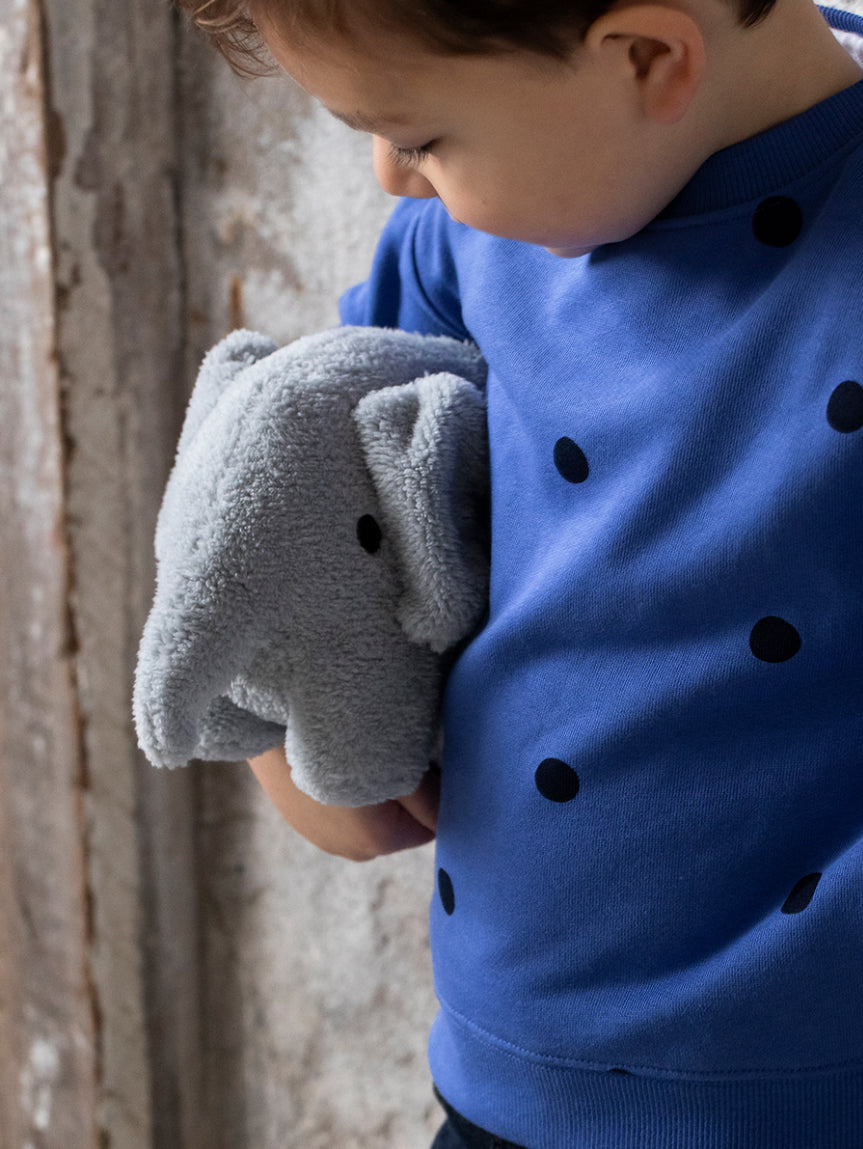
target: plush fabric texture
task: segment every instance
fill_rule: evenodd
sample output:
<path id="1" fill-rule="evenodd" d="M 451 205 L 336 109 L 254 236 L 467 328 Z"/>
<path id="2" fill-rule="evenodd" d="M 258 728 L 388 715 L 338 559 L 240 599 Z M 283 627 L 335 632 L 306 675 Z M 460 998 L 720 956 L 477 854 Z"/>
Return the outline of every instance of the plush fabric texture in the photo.
<path id="1" fill-rule="evenodd" d="M 657 218 L 635 236 L 565 261 L 536 247 L 481 234 L 453 221 L 435 199 L 400 202 L 382 236 L 369 280 L 343 298 L 343 319 L 474 339 L 486 358 L 493 548 L 488 621 L 460 653 L 446 684 L 444 748 L 430 930 L 438 1013 L 429 1042 L 430 1066 L 440 1092 L 466 1119 L 502 1140 L 535 1149 L 860 1149 L 863 1142 L 863 407 L 863 80 L 787 121 L 712 156 Z M 836 10 L 827 16 L 847 47 L 860 51 L 863 19 Z"/>
<path id="2" fill-rule="evenodd" d="M 194 760 L 247 759 L 284 742 L 296 785 L 319 801 L 359 807 L 409 793 L 416 788 L 440 739 L 440 698 L 448 650 L 467 637 L 486 611 L 488 574 L 488 488 L 484 385 L 486 366 L 471 342 L 359 327 L 334 329 L 303 338 L 281 349 L 261 334 L 236 330 L 206 355 L 190 401 L 156 530 L 157 587 L 138 653 L 133 709 L 140 747 L 154 766 L 177 767 Z"/>

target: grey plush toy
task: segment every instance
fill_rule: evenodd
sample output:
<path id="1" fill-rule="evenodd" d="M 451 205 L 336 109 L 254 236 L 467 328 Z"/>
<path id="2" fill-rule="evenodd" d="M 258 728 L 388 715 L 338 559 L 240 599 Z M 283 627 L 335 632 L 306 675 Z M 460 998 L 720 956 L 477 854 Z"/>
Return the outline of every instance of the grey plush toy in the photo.
<path id="1" fill-rule="evenodd" d="M 472 344 L 381 329 L 346 327 L 303 338 L 281 349 L 260 334 L 236 330 L 208 353 L 199 371 L 161 507 L 156 531 L 157 587 L 139 649 L 133 708 L 140 747 L 153 765 L 176 767 L 194 759 L 238 761 L 284 743 L 296 785 L 319 801 L 358 807 L 413 792 L 428 766 L 440 730 L 440 696 L 447 654 L 477 626 L 486 610 L 488 573 L 488 467 L 483 386 L 487 367 Z"/>

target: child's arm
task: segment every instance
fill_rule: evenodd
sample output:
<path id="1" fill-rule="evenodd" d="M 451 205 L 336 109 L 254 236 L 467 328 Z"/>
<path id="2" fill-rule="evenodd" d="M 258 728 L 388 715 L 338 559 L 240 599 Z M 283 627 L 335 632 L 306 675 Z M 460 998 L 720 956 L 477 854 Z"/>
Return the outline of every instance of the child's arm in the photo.
<path id="1" fill-rule="evenodd" d="M 348 289 L 340 299 L 339 310 L 343 324 L 400 328 L 407 331 L 431 335 L 445 335 L 460 340 L 471 339 L 463 320 L 456 273 L 451 248 L 451 231 L 454 225 L 439 200 L 404 199 L 400 201 L 387 222 L 378 241 L 370 273 L 366 281 Z"/>
<path id="2" fill-rule="evenodd" d="M 307 840 L 326 852 L 359 862 L 371 860 L 375 857 L 426 844 L 434 838 L 439 798 L 439 772 L 430 767 L 416 791 L 411 795 L 372 806 L 355 808 L 320 804 L 294 786 L 284 748 L 277 748 L 249 760 L 249 764 L 265 792 L 288 823 Z"/>

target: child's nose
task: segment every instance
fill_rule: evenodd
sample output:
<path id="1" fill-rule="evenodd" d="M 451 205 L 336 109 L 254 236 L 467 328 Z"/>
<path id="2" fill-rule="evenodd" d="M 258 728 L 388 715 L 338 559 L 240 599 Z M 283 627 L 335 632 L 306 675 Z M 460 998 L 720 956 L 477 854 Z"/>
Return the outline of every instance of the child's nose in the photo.
<path id="1" fill-rule="evenodd" d="M 373 167 L 376 179 L 385 192 L 391 195 L 418 198 L 433 198 L 438 194 L 430 181 L 414 170 L 395 163 L 390 157 L 390 144 L 382 138 L 373 136 Z"/>

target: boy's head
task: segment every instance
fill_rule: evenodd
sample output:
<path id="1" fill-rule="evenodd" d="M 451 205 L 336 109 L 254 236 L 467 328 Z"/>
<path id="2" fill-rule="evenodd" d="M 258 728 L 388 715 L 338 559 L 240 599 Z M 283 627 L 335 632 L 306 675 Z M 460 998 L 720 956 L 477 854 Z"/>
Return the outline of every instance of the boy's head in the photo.
<path id="1" fill-rule="evenodd" d="M 853 81 L 848 60 L 810 0 L 466 0 L 176 0 L 190 10 L 240 70 L 273 60 L 339 119 L 374 136 L 374 169 L 382 188 L 395 195 L 439 197 L 454 219 L 491 234 L 537 244 L 559 255 L 574 256 L 631 236 L 656 216 L 712 152 L 773 125 Z"/>
<path id="2" fill-rule="evenodd" d="M 429 52 L 442 55 L 486 55 L 509 51 L 528 52 L 555 60 L 566 60 L 594 21 L 616 6 L 616 0 L 175 0 L 210 37 L 238 72 L 256 75 L 272 72 L 272 59 L 250 9 L 281 29 L 291 40 L 308 37 L 333 41 L 334 37 L 349 39 L 361 28 L 374 28 L 402 35 Z M 754 26 L 769 12 L 777 0 L 726 0 L 742 27 Z"/>

